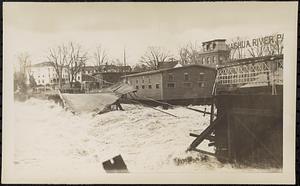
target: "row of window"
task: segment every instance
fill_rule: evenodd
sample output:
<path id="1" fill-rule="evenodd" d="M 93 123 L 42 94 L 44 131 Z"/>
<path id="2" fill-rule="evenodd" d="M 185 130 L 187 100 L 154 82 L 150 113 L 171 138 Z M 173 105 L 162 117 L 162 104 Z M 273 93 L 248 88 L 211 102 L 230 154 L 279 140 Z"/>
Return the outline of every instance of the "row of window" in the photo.
<path id="1" fill-rule="evenodd" d="M 170 81 L 174 81 L 175 79 L 173 74 L 171 73 L 169 73 L 168 76 L 168 80 Z M 184 73 L 184 81 L 189 81 L 190 79 L 190 77 L 188 73 Z M 199 74 L 199 78 L 198 79 L 199 81 L 203 81 L 204 79 L 204 73 L 202 72 L 200 73 Z"/>
<path id="2" fill-rule="evenodd" d="M 148 89 L 152 89 L 152 85 L 144 86 L 146 85 L 141 85 L 141 88 L 144 89 L 147 87 Z M 156 84 L 155 87 L 157 89 L 161 88 L 160 87 L 160 84 Z M 139 89 L 139 87 L 140 86 L 136 85 L 136 89 Z"/>
<path id="3" fill-rule="evenodd" d="M 58 83 L 59 81 L 58 77 L 57 79 L 52 79 L 51 78 L 50 83 Z M 41 79 L 37 80 L 37 83 L 40 84 L 42 83 L 43 85 L 45 82 L 45 80 L 39 80 Z M 67 79 L 61 79 L 64 81 L 65 80 L 66 82 Z"/>
<path id="4" fill-rule="evenodd" d="M 209 43 L 203 46 L 203 48 L 204 52 L 212 50 L 214 50 L 217 45 L 217 44 L 213 42 L 214 43 Z"/>
<path id="5" fill-rule="evenodd" d="M 173 74 L 171 73 L 169 73 L 168 76 L 168 81 L 175 81 L 175 78 Z M 188 81 L 190 80 L 190 76 L 189 73 L 184 73 L 184 81 Z M 200 81 L 203 81 L 204 79 L 204 77 L 205 73 L 201 72 L 200 74 L 199 72 L 199 76 L 198 80 Z M 143 77 L 141 81 L 141 83 L 145 83 L 144 76 Z M 136 85 L 137 83 L 138 85 L 139 81 L 137 78 L 135 81 Z M 148 83 L 151 83 L 151 80 L 149 76 L 148 81 Z M 131 80 L 130 83 L 132 84 Z"/>
<path id="6" fill-rule="evenodd" d="M 192 82 L 185 82 L 183 83 L 184 87 L 190 88 L 191 86 L 192 88 Z M 170 88 L 175 88 L 175 83 L 167 83 L 167 87 Z M 203 82 L 198 82 L 198 86 L 201 88 L 203 88 L 205 85 L 205 83 Z"/>
<path id="7" fill-rule="evenodd" d="M 151 83 L 151 80 L 149 76 L 148 83 Z M 136 84 L 140 83 L 139 82 L 137 78 L 136 80 Z M 144 83 L 145 83 L 144 77 L 141 82 Z"/>
<path id="8" fill-rule="evenodd" d="M 209 57 L 204 57 L 201 59 L 200 57 L 200 63 L 205 65 L 206 64 L 217 64 L 217 56 L 211 56 Z M 220 56 L 219 59 L 220 62 L 224 62 L 222 61 L 227 60 L 222 56 Z"/>
<path id="9" fill-rule="evenodd" d="M 183 83 L 184 87 L 192 87 L 192 83 L 190 82 L 185 82 Z M 170 88 L 175 88 L 175 83 L 167 83 L 167 87 Z M 141 89 L 146 89 L 144 88 L 152 89 L 152 85 L 144 86 L 146 85 L 141 85 Z M 202 88 L 206 85 L 205 84 L 204 82 L 198 82 L 198 86 Z M 160 88 L 160 84 L 156 84 L 155 88 L 158 89 Z M 140 86 L 136 85 L 136 89 L 139 89 L 139 87 Z"/>
<path id="10" fill-rule="evenodd" d="M 211 56 L 213 57 L 206 57 L 202 58 L 202 64 L 217 64 L 217 57 L 215 56 Z"/>
<path id="11" fill-rule="evenodd" d="M 42 81 L 38 80 L 38 84 L 43 83 L 44 83 L 44 80 L 40 80 Z"/>

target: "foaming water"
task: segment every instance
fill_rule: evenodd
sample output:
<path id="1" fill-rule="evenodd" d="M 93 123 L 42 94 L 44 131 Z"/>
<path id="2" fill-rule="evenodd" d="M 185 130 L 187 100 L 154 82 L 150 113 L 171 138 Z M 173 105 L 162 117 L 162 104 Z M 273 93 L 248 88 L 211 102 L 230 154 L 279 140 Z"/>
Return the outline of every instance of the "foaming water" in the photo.
<path id="1" fill-rule="evenodd" d="M 114 111 L 99 115 L 87 114 L 75 115 L 51 101 L 34 99 L 30 99 L 25 102 L 15 102 L 15 131 L 14 135 L 15 141 L 14 164 L 16 173 L 24 177 L 40 177 L 47 176 L 62 177 L 67 174 L 69 175 L 85 177 L 97 177 L 97 175 L 104 173 L 101 163 L 117 155 L 121 154 L 128 168 L 131 173 L 160 172 L 179 172 L 216 171 L 242 171 L 227 164 L 222 164 L 212 157 L 204 156 L 196 152 L 185 152 L 185 151 L 194 138 L 189 136 L 189 133 L 199 133 L 207 127 L 209 122 L 209 116 L 179 107 L 167 110 L 167 111 L 179 117 L 176 118 L 157 111 L 153 109 L 135 105 L 123 105 L 125 111 Z M 211 151 L 215 150 L 204 145 L 205 150 Z M 267 171 L 265 170 L 243 169 L 249 171 Z M 195 106 L 204 109 L 205 106 Z"/>

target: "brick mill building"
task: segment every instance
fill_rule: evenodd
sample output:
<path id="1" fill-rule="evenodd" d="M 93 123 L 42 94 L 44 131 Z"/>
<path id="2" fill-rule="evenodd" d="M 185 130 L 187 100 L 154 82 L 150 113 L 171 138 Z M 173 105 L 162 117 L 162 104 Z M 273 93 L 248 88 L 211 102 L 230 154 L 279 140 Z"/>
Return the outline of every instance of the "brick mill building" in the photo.
<path id="1" fill-rule="evenodd" d="M 149 98 L 157 100 L 173 101 L 177 100 L 202 99 L 210 98 L 215 76 L 216 69 L 213 67 L 201 65 L 193 64 L 180 67 L 170 68 L 151 71 L 139 73 L 128 75 L 124 77 L 127 83 L 131 85 L 137 89 L 136 95 L 137 99 L 144 100 Z"/>

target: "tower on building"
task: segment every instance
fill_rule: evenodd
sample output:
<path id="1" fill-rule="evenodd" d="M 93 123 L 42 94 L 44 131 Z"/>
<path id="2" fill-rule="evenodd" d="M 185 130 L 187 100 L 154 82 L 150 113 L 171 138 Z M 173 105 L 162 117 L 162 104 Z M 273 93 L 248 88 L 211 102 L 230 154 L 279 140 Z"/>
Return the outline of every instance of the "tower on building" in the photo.
<path id="1" fill-rule="evenodd" d="M 225 42 L 227 40 L 223 39 L 214 39 L 216 40 L 207 41 L 202 43 L 202 52 L 198 54 L 197 60 L 196 63 L 199 64 L 208 65 L 212 66 L 224 64 L 229 59 L 230 51 L 229 47 L 227 46 Z"/>

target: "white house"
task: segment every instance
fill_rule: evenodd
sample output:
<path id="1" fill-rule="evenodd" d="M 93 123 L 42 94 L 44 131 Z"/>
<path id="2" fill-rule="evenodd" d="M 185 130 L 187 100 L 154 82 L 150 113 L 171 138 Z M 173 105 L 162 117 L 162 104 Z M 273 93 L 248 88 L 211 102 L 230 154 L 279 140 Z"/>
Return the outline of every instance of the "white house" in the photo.
<path id="1" fill-rule="evenodd" d="M 29 84 L 29 77 L 32 76 L 37 84 L 38 85 L 51 85 L 58 84 L 59 80 L 59 78 L 52 64 L 52 62 L 44 62 L 36 64 L 27 67 L 27 84 Z M 68 72 L 67 68 L 63 68 L 62 77 L 62 81 L 63 83 L 68 81 Z"/>

